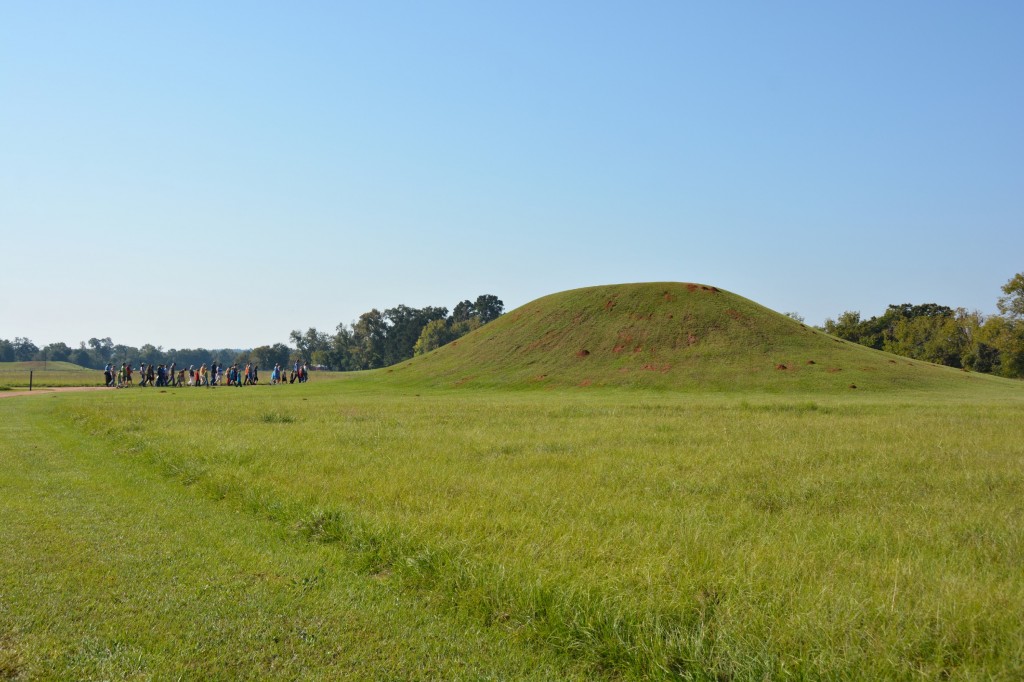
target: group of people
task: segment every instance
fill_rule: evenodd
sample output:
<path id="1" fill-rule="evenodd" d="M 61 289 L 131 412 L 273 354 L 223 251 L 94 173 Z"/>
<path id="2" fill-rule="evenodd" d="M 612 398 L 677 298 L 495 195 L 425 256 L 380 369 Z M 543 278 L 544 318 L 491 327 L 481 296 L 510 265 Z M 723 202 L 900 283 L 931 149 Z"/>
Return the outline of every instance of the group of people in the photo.
<path id="1" fill-rule="evenodd" d="M 243 366 L 233 364 L 227 368 L 215 361 L 208 366 L 204 363 L 199 367 L 191 366 L 187 369 L 176 369 L 176 363 L 167 364 L 143 364 L 136 370 L 128 363 L 124 363 L 118 368 L 112 363 L 107 363 L 104 369 L 105 385 L 109 387 L 122 388 L 134 386 L 133 373 L 138 372 L 140 387 L 164 387 L 205 386 L 210 387 L 224 384 L 231 386 L 257 385 L 259 381 L 258 365 L 249 362 Z M 308 366 L 295 362 L 292 370 L 289 374 L 277 363 L 271 373 L 271 384 L 303 382 L 308 381 Z"/>

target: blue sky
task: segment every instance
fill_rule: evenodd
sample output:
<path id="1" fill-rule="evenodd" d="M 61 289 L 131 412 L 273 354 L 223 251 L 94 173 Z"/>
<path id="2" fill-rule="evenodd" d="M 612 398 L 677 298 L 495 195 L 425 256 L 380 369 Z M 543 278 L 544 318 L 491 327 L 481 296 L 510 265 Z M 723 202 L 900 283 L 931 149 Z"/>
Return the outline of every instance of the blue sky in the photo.
<path id="1" fill-rule="evenodd" d="M 815 325 L 848 309 L 879 315 L 889 303 L 930 302 L 994 313 L 1000 286 L 1024 268 L 1024 4 L 1018 2 L 812 2 L 632 3 L 519 2 L 511 3 L 125 3 L 5 3 L 0 17 L 0 339 L 26 335 L 38 344 L 110 336 L 117 343 L 171 347 L 246 347 L 284 341 L 294 328 L 331 329 L 374 307 L 441 305 L 491 292 L 513 308 L 540 296 L 576 287 L 634 281 L 693 281 L 720 286 L 782 312 L 797 311 Z"/>

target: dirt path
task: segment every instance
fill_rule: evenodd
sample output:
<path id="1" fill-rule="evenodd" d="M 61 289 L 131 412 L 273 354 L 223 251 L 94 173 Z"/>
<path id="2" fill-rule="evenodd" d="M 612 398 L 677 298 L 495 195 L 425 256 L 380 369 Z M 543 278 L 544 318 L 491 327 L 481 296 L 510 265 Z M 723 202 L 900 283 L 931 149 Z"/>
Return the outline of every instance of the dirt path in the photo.
<path id="1" fill-rule="evenodd" d="M 61 387 L 35 388 L 31 391 L 24 389 L 20 389 L 8 391 L 0 391 L 0 398 L 4 398 L 27 395 L 39 395 L 63 392 L 97 391 L 108 390 L 113 390 L 107 387 L 95 386 L 84 386 L 80 387 Z"/>

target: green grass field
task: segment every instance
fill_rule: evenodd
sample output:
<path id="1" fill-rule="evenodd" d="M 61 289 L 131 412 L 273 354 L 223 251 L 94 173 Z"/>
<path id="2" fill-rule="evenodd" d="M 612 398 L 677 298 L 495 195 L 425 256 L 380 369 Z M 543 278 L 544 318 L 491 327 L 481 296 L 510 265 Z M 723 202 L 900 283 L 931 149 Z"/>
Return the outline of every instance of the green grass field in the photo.
<path id="1" fill-rule="evenodd" d="M 1018 680 L 1024 677 L 1024 383 L 955 371 L 844 344 L 727 292 L 702 286 L 655 284 L 586 289 L 538 300 L 437 351 L 386 370 L 346 375 L 317 374 L 305 385 L 135 390 L 17 396 L 0 402 L 0 679 L 349 679 Z"/>
<path id="2" fill-rule="evenodd" d="M 102 386 L 104 381 L 103 371 L 89 369 L 67 362 L 0 362 L 0 390 L 29 388 L 30 372 L 33 386 L 42 388 L 74 386 Z"/>
<path id="3" fill-rule="evenodd" d="M 1024 511 L 1024 390 L 887 396 L 856 395 L 673 394 L 630 390 L 570 391 L 404 390 L 380 373 L 299 386 L 131 391 L 0 400 L 0 553 L 0 672 L 16 679 L 191 677 L 221 678 L 484 679 L 766 679 L 1019 679 L 1024 673 L 1024 537 L 1020 520 Z"/>

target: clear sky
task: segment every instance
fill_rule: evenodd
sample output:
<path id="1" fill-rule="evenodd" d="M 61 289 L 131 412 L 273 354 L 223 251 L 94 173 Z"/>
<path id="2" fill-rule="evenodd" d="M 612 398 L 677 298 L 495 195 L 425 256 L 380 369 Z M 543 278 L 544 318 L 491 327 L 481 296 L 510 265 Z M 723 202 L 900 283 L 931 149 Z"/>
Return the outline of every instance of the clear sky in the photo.
<path id="1" fill-rule="evenodd" d="M 331 330 L 374 307 L 453 305 L 462 299 L 495 293 L 511 309 L 540 296 L 576 287 L 635 281 L 691 281 L 715 285 L 817 324 L 848 309 L 876 316 L 890 303 L 931 303 L 994 312 L 1000 286 L 1024 266 L 1024 2 L 960 2 L 442 2 L 3 2 L 0 16 L 0 339 L 26 335 L 39 345 L 110 336 L 115 343 L 172 347 L 246 347 L 286 341 L 291 328 Z"/>

